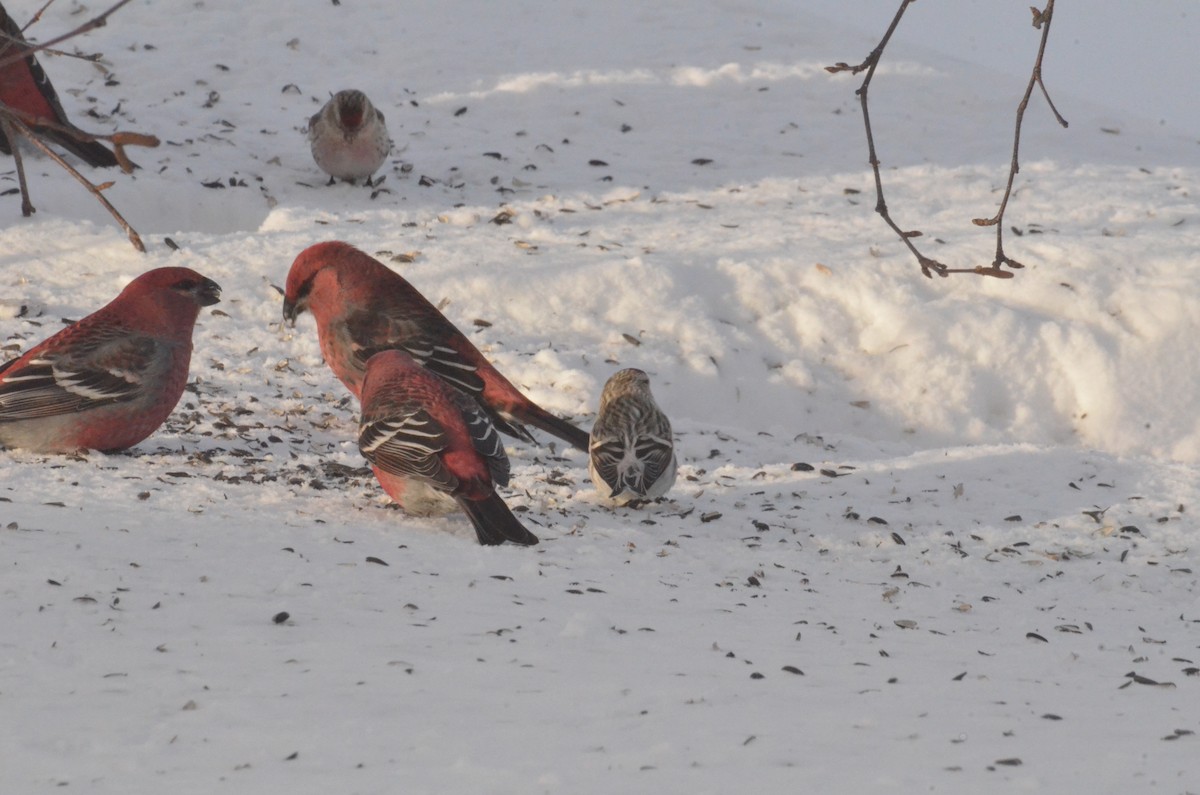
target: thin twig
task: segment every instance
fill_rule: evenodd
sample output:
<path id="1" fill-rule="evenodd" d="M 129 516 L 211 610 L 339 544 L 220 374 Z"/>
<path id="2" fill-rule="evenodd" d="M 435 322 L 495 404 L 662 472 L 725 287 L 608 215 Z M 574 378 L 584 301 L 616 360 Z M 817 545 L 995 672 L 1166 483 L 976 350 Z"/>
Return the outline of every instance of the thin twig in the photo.
<path id="1" fill-rule="evenodd" d="M 0 56 L 0 68 L 35 53 L 52 47 L 64 41 L 107 25 L 107 18 L 132 0 L 121 0 L 117 3 L 104 12 L 75 29 L 66 33 L 39 44 L 24 42 L 22 47 L 17 52 L 4 56 Z M 0 34 L 0 38 L 12 40 L 11 38 Z"/>
<path id="2" fill-rule="evenodd" d="M 160 143 L 154 136 L 138 133 L 115 132 L 109 135 L 92 134 L 72 126 L 59 124 L 46 118 L 36 118 L 17 109 L 0 102 L 0 115 L 14 116 L 34 128 L 53 130 L 84 142 L 108 141 L 116 150 L 116 156 L 123 171 L 130 173 L 134 167 L 125 154 L 122 147 L 128 145 L 155 147 Z M 106 25 L 109 17 L 131 0 L 120 0 L 107 10 L 74 30 L 41 44 L 32 44 L 20 37 L 12 36 L 0 31 L 0 68 L 41 51 L 47 51 L 94 61 L 100 58 L 100 53 L 89 56 L 65 53 L 50 49 L 53 45 Z M 37 21 L 54 0 L 48 0 L 22 29 L 22 33 Z M 11 48 L 13 53 L 4 55 Z"/>
<path id="3" fill-rule="evenodd" d="M 1041 28 L 1042 33 L 1038 52 L 1029 82 L 1017 109 L 1012 157 L 1005 191 L 996 214 L 990 218 L 974 218 L 973 223 L 979 226 L 996 226 L 996 250 L 992 268 L 998 269 L 1006 265 L 1012 268 L 1023 269 L 1024 265 L 1008 256 L 1003 250 L 1003 219 L 1012 191 L 1016 175 L 1019 171 L 1019 148 L 1023 117 L 1035 86 L 1039 86 L 1056 119 L 1065 128 L 1069 124 L 1060 114 L 1050 98 L 1042 79 L 1042 64 L 1054 8 L 1054 0 L 1048 0 L 1044 10 L 1033 9 L 1033 24 L 1035 28 Z"/>
<path id="4" fill-rule="evenodd" d="M 135 167 L 124 151 L 124 147 L 131 145 L 153 148 L 160 145 L 159 139 L 155 136 L 143 133 L 118 131 L 108 134 L 90 133 L 73 126 L 60 124 L 42 117 L 38 117 L 0 102 L 0 117 L 23 122 L 26 127 L 56 131 L 83 142 L 105 141 L 113 146 L 119 167 L 126 173 L 132 173 Z M 38 133 L 33 129 L 29 129 L 34 135 Z"/>
<path id="5" fill-rule="evenodd" d="M 91 192 L 126 232 L 131 243 L 138 252 L 145 253 L 146 249 L 139 235 L 108 200 L 102 194 L 103 189 L 111 186 L 111 182 L 98 187 L 88 180 L 48 146 L 20 120 L 10 119 L 5 122 L 7 127 L 18 132 L 27 138 L 30 142 L 67 171 L 90 192 Z M 16 150 L 15 139 L 10 139 L 13 143 L 14 154 Z"/>
<path id="6" fill-rule="evenodd" d="M 848 72 L 855 74 L 866 71 L 862 85 L 855 91 L 861 103 L 870 163 L 872 167 L 877 197 L 876 211 L 905 244 L 917 260 L 924 276 L 932 278 L 935 273 L 943 277 L 955 273 L 968 273 L 999 278 L 1012 278 L 1013 273 L 1002 269 L 1003 264 L 1017 269 L 1024 266 L 1004 254 L 1002 245 L 1003 227 L 1002 222 L 1017 171 L 1020 134 L 1025 110 L 1034 86 L 1039 86 L 1057 120 L 1065 127 L 1067 123 L 1054 106 L 1042 81 L 1041 68 L 1055 0 L 1048 0 L 1044 10 L 1033 9 L 1035 27 L 1042 29 L 1042 37 L 1030 82 L 1017 111 L 1013 153 L 1006 190 L 996 216 L 991 219 L 973 219 L 974 224 L 984 226 L 997 225 L 997 246 L 995 259 L 990 267 L 951 268 L 921 253 L 911 240 L 922 235 L 920 230 L 902 230 L 892 218 L 885 201 L 880 167 L 869 116 L 868 95 L 869 86 L 884 50 L 906 10 L 916 0 L 901 0 L 901 4 L 883 37 L 863 62 L 854 66 L 841 62 L 825 68 L 830 73 Z"/>
<path id="7" fill-rule="evenodd" d="M 947 266 L 921 253 L 912 242 L 913 238 L 920 236 L 922 232 L 915 230 L 905 231 L 892 219 L 885 199 L 880 166 L 870 121 L 868 94 L 870 85 L 884 50 L 908 7 L 916 0 L 903 0 L 882 39 L 862 63 L 855 66 L 840 63 L 825 69 L 832 73 L 847 71 L 856 74 L 867 71 L 862 83 L 855 93 L 859 97 L 865 127 L 870 164 L 873 171 L 877 200 L 875 210 L 904 243 L 917 260 L 925 276 L 931 277 L 934 272 L 944 277 L 948 272 Z"/>
<path id="8" fill-rule="evenodd" d="M 103 54 L 98 52 L 92 53 L 74 52 L 58 49 L 47 49 L 40 51 L 44 54 L 48 54 L 53 56 L 73 59 L 88 62 L 94 64 L 98 64 L 103 56 Z"/>
<path id="9" fill-rule="evenodd" d="M 78 129 L 71 125 L 35 116 L 0 102 L 0 128 L 11 145 L 22 199 L 22 214 L 28 218 L 35 210 L 30 199 L 18 139 L 23 137 L 69 173 L 94 196 L 126 232 L 131 243 L 137 251 L 144 253 L 145 247 L 139 235 L 101 192 L 112 185 L 111 181 L 98 186 L 83 176 L 42 140 L 42 135 L 47 131 L 64 134 L 83 142 L 106 141 L 112 145 L 117 162 L 124 172 L 131 173 L 135 167 L 123 150 L 127 145 L 156 146 L 160 143 L 153 135 L 118 131 L 105 135 L 92 134 Z M 31 45 L 20 37 L 0 33 L 0 68 L 26 58 L 31 58 L 35 52 L 46 50 L 56 44 L 105 25 L 108 17 L 130 1 L 120 0 L 106 11 L 73 30 L 39 45 Z M 48 0 L 26 26 L 27 28 L 40 17 L 53 0 Z"/>
<path id="10" fill-rule="evenodd" d="M 39 21 L 46 10 L 53 4 L 54 0 L 47 0 L 43 5 L 30 19 L 21 29 L 22 34 Z"/>

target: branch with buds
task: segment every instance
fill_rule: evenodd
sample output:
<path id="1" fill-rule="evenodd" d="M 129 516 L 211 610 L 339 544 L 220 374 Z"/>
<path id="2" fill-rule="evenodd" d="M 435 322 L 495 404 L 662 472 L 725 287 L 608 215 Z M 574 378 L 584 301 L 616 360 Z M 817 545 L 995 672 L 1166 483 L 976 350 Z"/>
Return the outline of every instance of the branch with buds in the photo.
<path id="1" fill-rule="evenodd" d="M 855 92 L 861 103 L 870 163 L 873 171 L 877 198 L 876 211 L 909 249 L 920 265 L 923 275 L 930 278 L 935 274 L 945 277 L 953 273 L 968 273 L 1005 279 L 1012 278 L 1013 273 L 1003 267 L 1018 269 L 1025 266 L 1007 255 L 1003 248 L 1003 220 L 1019 168 L 1019 144 L 1024 114 L 1035 86 L 1040 88 L 1057 121 L 1065 128 L 1069 125 L 1054 105 L 1042 79 L 1042 64 L 1056 0 L 1046 0 L 1045 9 L 1031 8 L 1034 28 L 1041 30 L 1041 41 L 1027 88 L 1017 109 L 1012 157 L 1005 191 L 997 212 L 993 217 L 971 219 L 976 226 L 996 226 L 996 249 L 992 265 L 969 268 L 952 268 L 922 253 L 912 241 L 924 233 L 918 230 L 902 230 L 892 218 L 885 201 L 882 177 L 870 120 L 868 101 L 868 89 L 882 55 L 906 10 L 915 0 L 902 0 L 899 8 L 880 42 L 862 63 L 853 66 L 842 62 L 825 68 L 830 73 L 849 72 L 853 74 L 866 73 L 861 85 Z"/>
<path id="2" fill-rule="evenodd" d="M 26 139 L 63 168 L 90 191 L 126 232 L 135 249 L 144 253 L 145 247 L 138 234 L 103 195 L 102 191 L 112 186 L 112 181 L 96 185 L 67 163 L 65 159 L 50 148 L 44 139 L 44 131 L 50 131 L 83 142 L 107 142 L 112 148 L 119 167 L 128 174 L 136 167 L 124 151 L 126 146 L 156 147 L 160 142 L 155 136 L 137 132 L 119 131 L 109 134 L 94 134 L 32 116 L 0 101 L 0 128 L 11 145 L 22 201 L 22 215 L 28 218 L 35 210 L 30 198 L 22 159 L 16 141 L 18 137 Z M 15 36 L 9 36 L 0 30 L 0 69 L 67 40 L 106 25 L 108 18 L 131 0 L 120 0 L 115 5 L 77 28 L 40 44 L 31 44 Z M 49 4 L 49 1 L 35 15 L 26 28 L 38 20 Z"/>

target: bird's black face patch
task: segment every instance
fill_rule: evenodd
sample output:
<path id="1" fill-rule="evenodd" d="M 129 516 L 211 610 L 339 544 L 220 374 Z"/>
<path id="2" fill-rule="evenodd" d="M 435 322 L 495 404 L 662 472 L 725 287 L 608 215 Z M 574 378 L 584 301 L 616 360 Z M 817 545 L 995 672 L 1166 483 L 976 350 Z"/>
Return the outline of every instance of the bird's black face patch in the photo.
<path id="1" fill-rule="evenodd" d="M 172 289 L 191 297 L 201 306 L 208 306 L 220 302 L 221 288 L 214 280 L 206 278 L 195 279 L 191 278 L 183 278 L 172 285 Z"/>
<path id="2" fill-rule="evenodd" d="M 288 322 L 294 325 L 299 315 L 306 311 L 310 294 L 313 286 L 313 278 L 309 278 L 300 287 L 295 298 L 290 300 L 285 296 L 283 304 L 283 319 Z"/>

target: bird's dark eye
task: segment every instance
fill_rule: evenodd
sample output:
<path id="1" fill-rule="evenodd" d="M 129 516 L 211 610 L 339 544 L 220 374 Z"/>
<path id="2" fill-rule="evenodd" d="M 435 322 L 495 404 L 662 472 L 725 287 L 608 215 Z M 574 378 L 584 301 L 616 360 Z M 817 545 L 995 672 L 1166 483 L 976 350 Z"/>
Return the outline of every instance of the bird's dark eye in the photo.
<path id="1" fill-rule="evenodd" d="M 174 289 L 183 292 L 192 292 L 197 288 L 198 282 L 191 279 L 182 279 L 174 284 Z"/>

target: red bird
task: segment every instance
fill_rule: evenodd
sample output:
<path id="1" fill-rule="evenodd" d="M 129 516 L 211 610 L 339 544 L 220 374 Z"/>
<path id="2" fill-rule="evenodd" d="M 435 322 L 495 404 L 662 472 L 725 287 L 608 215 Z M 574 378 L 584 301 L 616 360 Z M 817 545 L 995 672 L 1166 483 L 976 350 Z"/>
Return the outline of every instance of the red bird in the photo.
<path id="1" fill-rule="evenodd" d="M 362 415 L 358 443 L 385 491 L 406 510 L 419 502 L 427 502 L 430 491 L 452 497 L 472 521 L 480 544 L 497 545 L 507 541 L 523 545 L 536 545 L 539 539 L 522 525 L 495 491 L 495 485 L 508 486 L 509 464 L 498 432 L 476 401 L 420 366 L 408 353 L 400 350 L 385 350 L 369 358 L 362 384 Z"/>
<path id="2" fill-rule="evenodd" d="M 0 65 L 0 102 L 9 109 L 24 114 L 23 120 L 41 137 L 57 144 L 94 167 L 110 167 L 119 165 L 116 156 L 100 142 L 76 138 L 71 131 L 84 134 L 69 122 L 54 87 L 32 53 Z M 29 49 L 20 28 L 0 4 L 0 61 L 4 61 Z M 0 152 L 12 155 L 12 144 L 4 133 L 4 127 L 0 124 Z"/>
<path id="3" fill-rule="evenodd" d="M 589 434 L 542 409 L 518 391 L 446 317 L 402 277 L 368 255 L 343 242 L 323 242 L 304 249 L 291 266 L 284 296 L 283 317 L 293 323 L 306 308 L 315 316 L 324 360 L 350 391 L 359 397 L 366 363 L 372 354 L 385 349 L 405 349 L 418 363 L 477 400 L 499 431 L 532 442 L 523 422 L 560 438 L 581 450 L 588 451 Z"/>
<path id="4" fill-rule="evenodd" d="M 109 452 L 131 447 L 148 437 L 165 421 L 180 399 L 187 379 L 192 349 L 192 332 L 201 307 L 219 302 L 220 286 L 188 268 L 168 267 L 148 271 L 131 282 L 112 302 L 0 367 L 0 446 L 44 452 L 69 452 L 87 448 Z"/>

